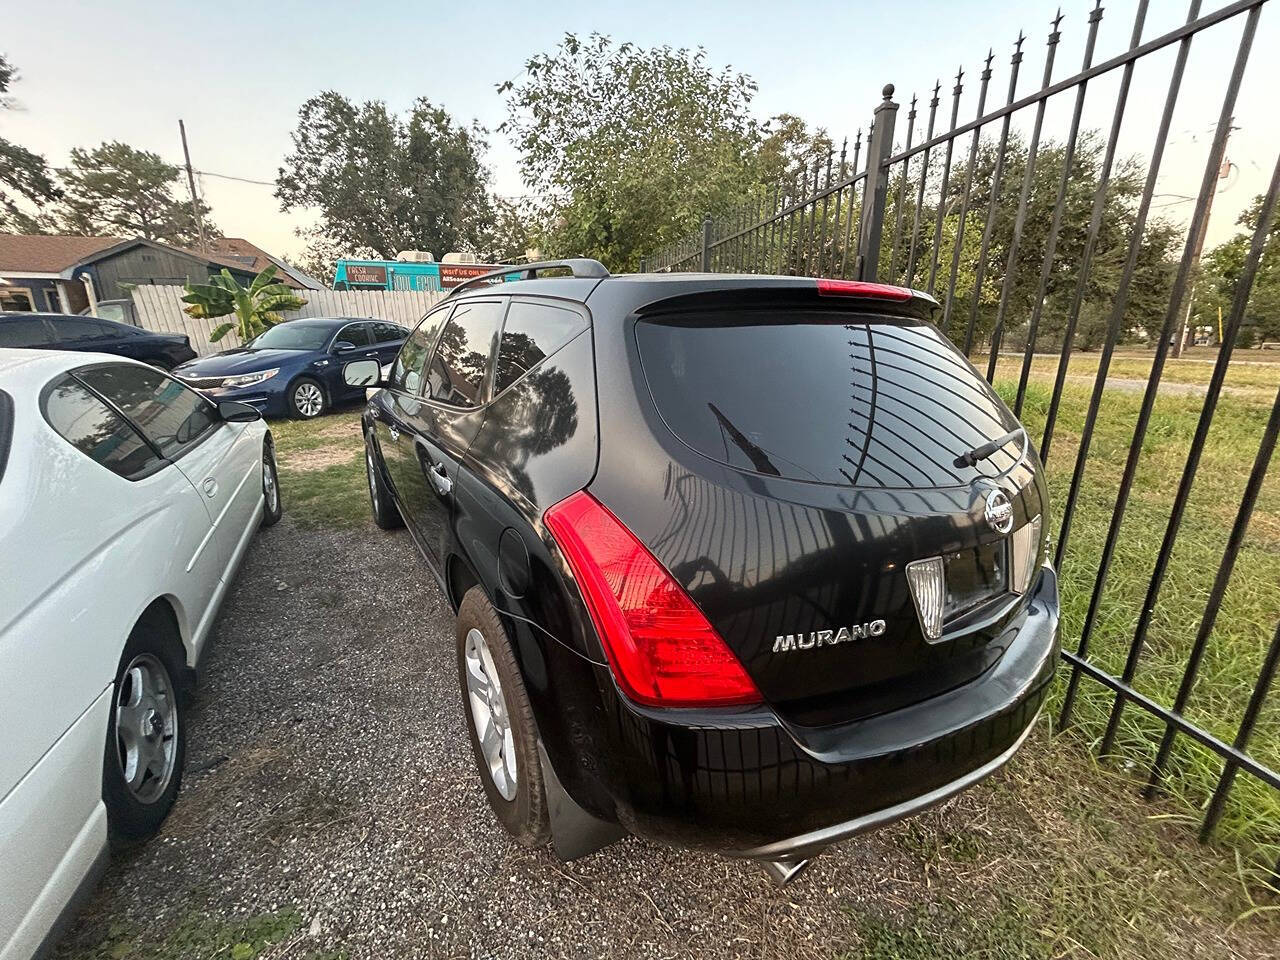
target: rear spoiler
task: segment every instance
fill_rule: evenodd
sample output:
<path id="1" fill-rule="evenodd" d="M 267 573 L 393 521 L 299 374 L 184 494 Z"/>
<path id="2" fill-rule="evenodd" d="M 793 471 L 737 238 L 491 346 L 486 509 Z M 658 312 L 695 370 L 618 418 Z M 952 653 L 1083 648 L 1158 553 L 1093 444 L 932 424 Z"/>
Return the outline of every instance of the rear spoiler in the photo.
<path id="1" fill-rule="evenodd" d="M 654 296 L 636 309 L 640 313 L 663 313 L 690 310 L 777 308 L 847 309 L 921 320 L 932 320 L 941 305 L 925 291 L 898 286 L 853 280 L 781 276 L 690 274 L 686 282 L 672 282 L 666 274 L 645 289 Z"/>

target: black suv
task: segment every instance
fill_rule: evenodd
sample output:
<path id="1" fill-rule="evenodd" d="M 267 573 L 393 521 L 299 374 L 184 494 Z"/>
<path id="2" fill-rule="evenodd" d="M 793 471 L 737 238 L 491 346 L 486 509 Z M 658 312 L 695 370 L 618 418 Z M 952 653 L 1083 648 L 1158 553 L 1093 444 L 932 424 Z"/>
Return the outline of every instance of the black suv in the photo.
<path id="1" fill-rule="evenodd" d="M 761 861 L 783 882 L 826 846 L 935 804 L 997 770 L 1022 744 L 1046 694 L 1057 661 L 1058 579 L 1045 561 L 1047 486 L 1026 434 L 986 382 L 930 321 L 938 304 L 916 290 L 841 280 L 688 274 L 612 276 L 595 260 L 574 260 L 505 269 L 460 287 L 422 320 L 384 379 L 373 361 L 352 361 L 344 372 L 351 385 L 376 386 L 363 418 L 373 515 L 380 528 L 406 524 L 457 613 L 456 657 L 474 752 L 489 801 L 503 826 L 526 845 L 551 841 L 565 859 L 583 855 L 626 833 Z"/>

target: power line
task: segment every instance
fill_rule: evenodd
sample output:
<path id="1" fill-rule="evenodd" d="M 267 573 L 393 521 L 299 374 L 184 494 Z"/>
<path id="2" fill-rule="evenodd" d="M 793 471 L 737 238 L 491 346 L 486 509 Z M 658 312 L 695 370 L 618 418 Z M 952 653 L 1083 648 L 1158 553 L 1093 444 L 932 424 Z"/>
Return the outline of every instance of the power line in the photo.
<path id="1" fill-rule="evenodd" d="M 194 171 L 199 175 L 263 186 L 275 187 L 277 184 L 275 180 L 268 181 L 249 178 L 203 170 Z"/>

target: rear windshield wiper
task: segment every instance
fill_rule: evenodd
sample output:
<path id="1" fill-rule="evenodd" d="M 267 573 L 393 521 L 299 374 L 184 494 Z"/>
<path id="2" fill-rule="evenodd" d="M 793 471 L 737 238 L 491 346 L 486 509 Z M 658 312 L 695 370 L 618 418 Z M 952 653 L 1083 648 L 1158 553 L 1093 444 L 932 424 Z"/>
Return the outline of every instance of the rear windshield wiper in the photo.
<path id="1" fill-rule="evenodd" d="M 955 459 L 954 463 L 955 467 L 970 467 L 987 458 L 1013 440 L 1021 436 L 1025 438 L 1025 428 L 1019 427 L 994 440 L 974 448 L 962 454 Z"/>

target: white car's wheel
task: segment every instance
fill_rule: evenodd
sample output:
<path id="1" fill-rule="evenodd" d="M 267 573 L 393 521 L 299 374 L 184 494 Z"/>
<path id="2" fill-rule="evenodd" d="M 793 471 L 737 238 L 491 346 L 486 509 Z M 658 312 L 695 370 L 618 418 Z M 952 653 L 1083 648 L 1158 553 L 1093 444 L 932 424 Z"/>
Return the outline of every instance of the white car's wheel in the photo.
<path id="1" fill-rule="evenodd" d="M 179 790 L 185 756 L 185 696 L 182 685 L 185 672 L 179 644 L 172 635 L 172 625 L 161 616 L 147 615 L 134 627 L 122 655 L 113 687 L 103 766 L 103 794 L 111 837 L 118 843 L 140 842 L 154 834 L 170 811 Z"/>

